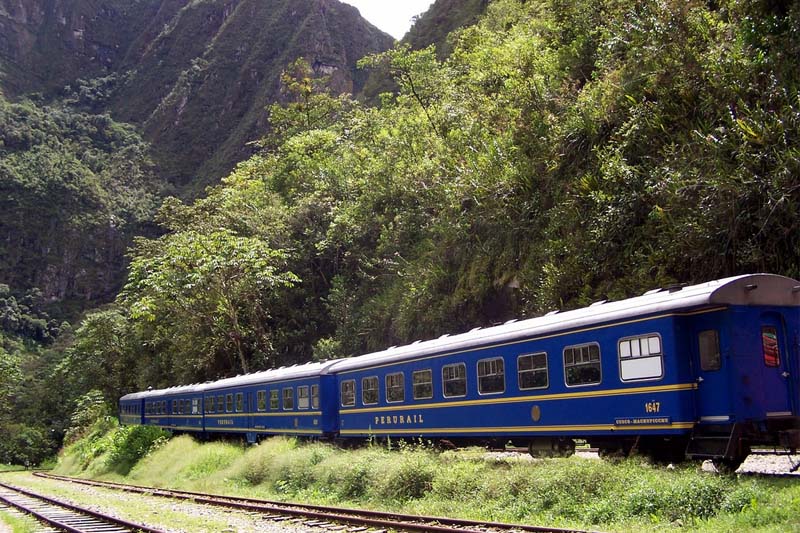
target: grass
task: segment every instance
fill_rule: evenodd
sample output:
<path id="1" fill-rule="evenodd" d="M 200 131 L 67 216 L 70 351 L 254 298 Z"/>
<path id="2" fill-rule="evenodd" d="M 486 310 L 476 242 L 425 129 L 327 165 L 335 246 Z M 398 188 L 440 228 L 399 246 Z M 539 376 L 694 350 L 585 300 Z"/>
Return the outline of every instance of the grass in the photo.
<path id="1" fill-rule="evenodd" d="M 427 447 L 402 446 L 391 450 L 375 445 L 347 451 L 322 443 L 304 443 L 288 438 L 273 438 L 254 446 L 220 441 L 202 444 L 187 436 L 173 438 L 135 464 L 127 475 L 121 475 L 100 456 L 83 466 L 65 454 L 56 469 L 58 473 L 87 476 L 140 484 L 289 500 L 491 520 L 613 531 L 657 531 L 675 527 L 695 531 L 800 531 L 800 485 L 795 480 L 739 478 L 701 472 L 695 464 L 670 468 L 654 465 L 639 457 L 613 463 L 578 457 L 537 460 L 489 459 L 481 448 L 457 452 L 440 452 Z"/>
<path id="2" fill-rule="evenodd" d="M 35 520 L 29 516 L 13 514 L 0 510 L 0 525 L 6 525 L 11 533 L 32 533 L 38 530 L 41 530 L 41 525 Z"/>

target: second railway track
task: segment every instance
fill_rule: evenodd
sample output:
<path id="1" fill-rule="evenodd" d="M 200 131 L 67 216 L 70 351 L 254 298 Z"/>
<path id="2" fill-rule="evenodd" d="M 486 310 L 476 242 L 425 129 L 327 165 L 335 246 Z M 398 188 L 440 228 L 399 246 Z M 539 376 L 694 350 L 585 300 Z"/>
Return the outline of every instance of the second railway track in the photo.
<path id="1" fill-rule="evenodd" d="M 133 523 L 87 509 L 24 489 L 0 482 L 0 503 L 29 515 L 50 527 L 52 531 L 63 531 L 69 533 L 130 533 L 134 532 L 151 533 L 164 533 L 160 530 L 154 529 L 142 524 Z"/>
<path id="2" fill-rule="evenodd" d="M 293 504 L 266 500 L 233 497 L 185 491 L 172 490 L 95 481 L 36 472 L 36 476 L 96 487 L 108 488 L 136 493 L 191 501 L 195 503 L 226 507 L 237 510 L 261 513 L 268 519 L 279 520 L 295 519 L 302 520 L 304 524 L 322 529 L 342 530 L 341 525 L 349 526 L 351 531 L 363 531 L 367 530 L 448 533 L 529 532 L 578 533 L 585 533 L 581 530 L 525 525 L 487 522 L 439 517 L 430 517 L 397 513 L 354 509 L 348 509 L 325 506 Z"/>

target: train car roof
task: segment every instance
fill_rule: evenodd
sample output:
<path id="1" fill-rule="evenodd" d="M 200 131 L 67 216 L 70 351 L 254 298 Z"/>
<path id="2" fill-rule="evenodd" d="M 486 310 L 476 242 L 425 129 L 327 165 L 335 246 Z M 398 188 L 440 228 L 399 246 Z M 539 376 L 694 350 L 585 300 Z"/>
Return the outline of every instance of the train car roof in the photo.
<path id="1" fill-rule="evenodd" d="M 613 302 L 598 302 L 587 307 L 565 312 L 552 312 L 536 318 L 508 322 L 502 325 L 482 329 L 476 328 L 467 333 L 437 338 L 338 361 L 329 369 L 330 373 L 337 373 L 450 352 L 513 341 L 528 337 L 544 335 L 561 331 L 570 330 L 637 317 L 722 305 L 755 305 L 800 306 L 800 282 L 790 278 L 769 274 L 753 274 L 722 279 L 691 286 L 678 286 L 651 290 L 641 296 Z"/>
<path id="2" fill-rule="evenodd" d="M 209 391 L 234 387 L 276 382 L 313 377 L 326 374 L 328 370 L 336 361 L 327 361 L 325 362 L 317 362 L 278 368 L 264 371 L 241 375 L 208 383 L 202 386 L 202 391 Z"/>
<path id="3" fill-rule="evenodd" d="M 188 385 L 132 393 L 121 397 L 119 401 L 126 401 L 190 393 L 199 393 L 242 386 L 284 381 L 326 374 L 335 361 L 326 361 L 297 365 L 247 374 L 200 384 Z"/>

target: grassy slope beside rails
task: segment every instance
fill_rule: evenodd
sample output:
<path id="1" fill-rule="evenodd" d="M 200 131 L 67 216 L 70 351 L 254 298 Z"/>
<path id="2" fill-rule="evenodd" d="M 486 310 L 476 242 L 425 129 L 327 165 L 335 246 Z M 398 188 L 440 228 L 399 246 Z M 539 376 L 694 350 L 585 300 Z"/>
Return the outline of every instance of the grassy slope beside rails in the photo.
<path id="1" fill-rule="evenodd" d="M 392 451 L 377 445 L 346 451 L 323 443 L 300 443 L 292 439 L 272 438 L 255 447 L 223 442 L 199 443 L 187 435 L 160 441 L 143 459 L 134 464 L 115 464 L 111 458 L 129 457 L 130 440 L 142 444 L 142 434 L 132 440 L 130 429 L 116 430 L 77 442 L 63 452 L 55 472 L 140 484 L 279 499 L 503 521 L 624 531 L 678 527 L 706 531 L 800 531 L 800 485 L 795 480 L 738 478 L 699 472 L 696 464 L 670 469 L 637 458 L 614 463 L 577 457 L 531 461 L 518 459 L 492 460 L 480 449 L 456 452 L 437 452 L 425 447 L 401 447 Z"/>

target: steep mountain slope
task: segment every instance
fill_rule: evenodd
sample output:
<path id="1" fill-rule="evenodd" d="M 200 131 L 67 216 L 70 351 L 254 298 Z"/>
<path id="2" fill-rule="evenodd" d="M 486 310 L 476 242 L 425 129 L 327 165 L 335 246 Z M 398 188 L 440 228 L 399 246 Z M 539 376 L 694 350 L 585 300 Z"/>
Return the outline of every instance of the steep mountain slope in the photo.
<path id="1" fill-rule="evenodd" d="M 452 51 L 452 44 L 448 38 L 452 32 L 475 24 L 486 11 L 490 0 L 436 0 L 427 11 L 417 17 L 413 25 L 400 42 L 407 45 L 413 50 L 419 50 L 435 44 L 437 57 L 442 60 L 448 57 Z M 379 94 L 387 92 L 397 93 L 398 87 L 386 72 L 377 70 L 370 73 L 361 95 L 364 100 L 373 104 L 377 104 Z"/>
<path id="2" fill-rule="evenodd" d="M 290 1 L 230 0 L 225 2 L 195 2 L 184 7 L 173 20 L 171 26 L 150 43 L 112 105 L 117 115 L 125 120 L 144 124 L 146 137 L 154 144 L 165 175 L 176 183 L 194 180 L 193 188 L 213 182 L 230 170 L 232 164 L 250 154 L 246 144 L 264 133 L 267 106 L 280 99 L 280 74 L 285 66 L 298 57 L 305 57 L 319 74 L 329 75 L 334 92 L 359 92 L 366 76 L 356 71 L 355 62 L 366 54 L 390 48 L 393 39 L 362 20 L 356 9 L 333 0 L 296 0 Z M 169 157 L 180 152 L 181 158 Z"/>
<path id="3" fill-rule="evenodd" d="M 460 28 L 473 25 L 486 10 L 490 0 L 436 0 L 427 11 L 418 17 L 414 24 L 403 38 L 402 42 L 407 43 L 415 50 L 421 49 L 433 44 L 437 46 L 437 55 L 441 58 L 447 57 L 452 50 L 452 45 L 448 42 L 447 38 L 450 33 Z"/>
<path id="4" fill-rule="evenodd" d="M 361 18 L 356 8 L 331 0 L 0 0 L 0 86 L 9 97 L 36 91 L 55 96 L 68 83 L 85 93 L 85 85 L 72 82 L 104 77 L 103 82 L 88 85 L 103 88 L 103 101 L 92 100 L 92 111 L 112 110 L 114 118 L 142 125 L 146 139 L 156 147 L 155 156 L 165 178 L 188 189 L 184 192 L 199 192 L 203 186 L 215 182 L 249 154 L 246 143 L 263 134 L 267 106 L 280 98 L 280 73 L 285 66 L 298 57 L 305 57 L 319 73 L 329 75 L 334 91 L 359 92 L 367 75 L 356 71 L 356 61 L 367 54 L 388 49 L 394 40 Z"/>

